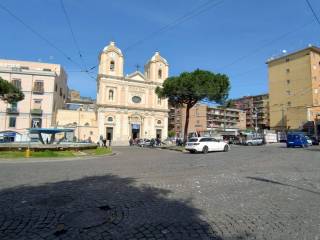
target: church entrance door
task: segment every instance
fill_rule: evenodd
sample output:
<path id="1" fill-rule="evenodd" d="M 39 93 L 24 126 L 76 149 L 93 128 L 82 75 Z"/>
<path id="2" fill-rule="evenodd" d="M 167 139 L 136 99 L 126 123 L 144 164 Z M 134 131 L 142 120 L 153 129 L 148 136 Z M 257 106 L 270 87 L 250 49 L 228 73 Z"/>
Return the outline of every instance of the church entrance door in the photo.
<path id="1" fill-rule="evenodd" d="M 113 140 L 113 128 L 111 127 L 107 127 L 106 132 L 106 136 L 107 134 L 106 139 L 106 140 L 110 140 L 108 141 Z"/>
<path id="2" fill-rule="evenodd" d="M 156 138 L 161 139 L 162 135 L 162 130 L 160 129 L 156 129 Z"/>
<path id="3" fill-rule="evenodd" d="M 131 125 L 132 131 L 132 139 L 140 138 L 140 124 L 133 124 Z"/>

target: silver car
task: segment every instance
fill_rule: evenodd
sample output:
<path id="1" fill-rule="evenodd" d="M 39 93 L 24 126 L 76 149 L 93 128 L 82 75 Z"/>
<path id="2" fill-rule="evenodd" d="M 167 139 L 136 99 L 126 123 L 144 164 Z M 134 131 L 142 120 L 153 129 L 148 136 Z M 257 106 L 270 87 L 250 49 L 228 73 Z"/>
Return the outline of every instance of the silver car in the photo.
<path id="1" fill-rule="evenodd" d="M 249 139 L 245 140 L 244 144 L 249 146 L 256 145 L 262 145 L 263 143 L 263 139 L 261 138 L 251 138 L 253 139 Z"/>

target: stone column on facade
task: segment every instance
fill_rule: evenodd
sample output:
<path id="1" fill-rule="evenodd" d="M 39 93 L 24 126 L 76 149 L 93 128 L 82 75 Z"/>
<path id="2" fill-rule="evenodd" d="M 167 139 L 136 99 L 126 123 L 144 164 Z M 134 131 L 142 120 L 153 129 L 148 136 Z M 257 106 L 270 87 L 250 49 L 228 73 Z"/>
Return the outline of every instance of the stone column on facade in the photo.
<path id="1" fill-rule="evenodd" d="M 151 138 L 155 138 L 156 136 L 156 130 L 155 119 L 154 115 L 152 116 L 151 117 L 150 132 L 150 134 Z"/>
<path id="2" fill-rule="evenodd" d="M 100 136 L 103 136 L 104 139 L 105 135 L 104 130 L 105 132 L 104 125 L 105 120 L 104 117 L 105 119 L 104 113 L 101 109 L 98 109 L 98 139 L 100 139 Z"/>
<path id="3" fill-rule="evenodd" d="M 121 134 L 121 130 L 122 122 L 121 124 L 120 114 L 122 113 L 116 112 L 115 111 L 114 122 L 115 124 L 113 128 L 113 134 L 114 142 L 117 143 L 121 142 L 122 138 Z"/>
<path id="4" fill-rule="evenodd" d="M 145 138 L 144 135 L 145 137 L 144 130 L 144 119 L 146 118 L 142 117 L 141 118 L 141 122 L 140 135 L 141 137 L 139 138 Z"/>
<path id="5" fill-rule="evenodd" d="M 128 103 L 129 99 L 128 101 L 129 97 L 129 89 L 128 88 L 130 87 L 126 86 L 125 89 L 125 95 L 124 100 L 125 98 L 124 104 L 127 108 L 128 104 Z"/>
<path id="6" fill-rule="evenodd" d="M 162 136 L 163 134 L 163 139 L 167 139 L 168 135 L 168 115 L 166 112 L 164 115 L 163 133 Z"/>

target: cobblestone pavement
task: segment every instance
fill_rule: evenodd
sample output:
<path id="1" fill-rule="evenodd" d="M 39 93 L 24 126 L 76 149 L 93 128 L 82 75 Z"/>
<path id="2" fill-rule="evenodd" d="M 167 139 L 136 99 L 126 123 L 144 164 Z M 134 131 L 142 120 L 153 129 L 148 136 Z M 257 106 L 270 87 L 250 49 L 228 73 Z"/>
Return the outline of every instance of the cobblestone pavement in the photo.
<path id="1" fill-rule="evenodd" d="M 124 148 L 114 148 L 119 153 L 115 156 L 84 160 L 62 161 L 43 161 L 39 160 L 31 162 L 7 161 L 0 163 L 0 240 L 29 239 L 49 240 L 54 239 L 120 239 L 210 239 L 214 240 L 249 239 L 305 239 L 320 240 L 320 148 L 300 149 L 288 149 L 278 146 L 246 147 L 234 146 L 229 153 L 189 154 L 172 151 L 156 149 Z"/>

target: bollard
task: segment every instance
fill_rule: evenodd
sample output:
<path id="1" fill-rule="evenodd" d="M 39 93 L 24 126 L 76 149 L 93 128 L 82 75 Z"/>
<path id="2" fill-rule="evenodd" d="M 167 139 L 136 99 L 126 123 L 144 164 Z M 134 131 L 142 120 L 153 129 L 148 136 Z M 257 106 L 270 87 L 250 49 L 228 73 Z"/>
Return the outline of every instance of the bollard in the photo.
<path id="1" fill-rule="evenodd" d="M 29 158 L 30 156 L 30 149 L 28 147 L 25 152 L 25 158 Z"/>

